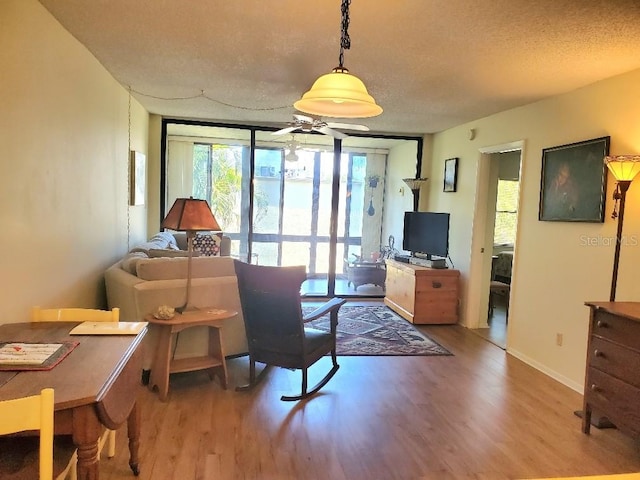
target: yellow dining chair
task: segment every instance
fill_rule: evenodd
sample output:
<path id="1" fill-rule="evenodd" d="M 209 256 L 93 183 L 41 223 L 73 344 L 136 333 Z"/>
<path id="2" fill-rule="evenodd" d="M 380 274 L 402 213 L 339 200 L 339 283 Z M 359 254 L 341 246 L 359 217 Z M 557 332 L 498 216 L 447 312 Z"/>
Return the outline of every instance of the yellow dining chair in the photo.
<path id="1" fill-rule="evenodd" d="M 42 480 L 52 480 L 54 473 L 58 474 L 56 480 L 64 479 L 70 469 L 70 461 L 74 454 L 75 449 L 70 436 L 55 436 L 55 456 L 54 452 L 54 389 L 43 389 L 38 395 L 9 400 L 0 401 L 0 435 L 5 436 L 0 438 L 0 478 L 9 480 L 15 478 L 33 478 L 37 475 Z M 6 437 L 7 435 L 25 431 L 39 431 L 39 437 L 30 435 Z"/>
<path id="2" fill-rule="evenodd" d="M 120 310 L 118 307 L 111 310 L 106 310 L 82 308 L 59 308 L 43 309 L 36 306 L 31 309 L 31 322 L 82 322 L 86 321 L 93 322 L 119 322 Z M 115 447 L 116 443 L 115 430 L 107 430 L 100 440 L 99 445 L 98 455 L 100 455 L 105 444 L 107 444 L 107 455 L 110 459 L 115 456 Z"/>

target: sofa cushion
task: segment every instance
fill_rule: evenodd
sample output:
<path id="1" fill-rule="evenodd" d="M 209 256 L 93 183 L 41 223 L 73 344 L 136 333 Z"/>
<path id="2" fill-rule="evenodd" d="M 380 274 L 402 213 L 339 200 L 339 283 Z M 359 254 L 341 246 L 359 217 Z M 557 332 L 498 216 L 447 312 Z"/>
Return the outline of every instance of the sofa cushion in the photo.
<path id="1" fill-rule="evenodd" d="M 167 249 L 149 249 L 149 258 L 168 257 L 174 258 L 177 257 L 188 257 L 188 251 L 178 250 L 169 248 Z M 192 255 L 195 257 L 200 256 L 200 252 L 194 251 Z"/>
<path id="2" fill-rule="evenodd" d="M 194 238 L 193 243 L 194 251 L 198 251 L 205 256 L 220 256 L 221 253 L 222 233 L 198 233 Z"/>
<path id="3" fill-rule="evenodd" d="M 121 265 L 122 269 L 126 271 L 131 274 L 136 275 L 136 270 L 137 264 L 140 260 L 150 258 L 143 252 L 132 252 L 127 254 L 122 261 Z"/>
<path id="4" fill-rule="evenodd" d="M 158 280 L 181 279 L 186 278 L 188 258 L 168 258 L 149 258 L 140 260 L 137 264 L 136 269 L 136 273 L 137 277 L 143 280 Z M 221 276 L 235 276 L 235 271 L 232 257 L 211 257 L 201 256 L 192 259 L 192 278 L 220 277 Z"/>

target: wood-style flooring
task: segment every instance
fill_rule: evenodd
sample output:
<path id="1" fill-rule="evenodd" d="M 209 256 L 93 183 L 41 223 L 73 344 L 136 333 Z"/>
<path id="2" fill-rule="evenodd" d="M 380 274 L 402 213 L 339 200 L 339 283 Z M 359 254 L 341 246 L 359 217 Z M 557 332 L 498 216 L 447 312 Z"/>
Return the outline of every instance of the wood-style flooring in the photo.
<path id="1" fill-rule="evenodd" d="M 593 428 L 590 436 L 581 433 L 580 420 L 572 412 L 581 408 L 582 396 L 527 365 L 468 330 L 457 325 L 420 327 L 423 331 L 451 351 L 455 356 L 415 357 L 339 357 L 340 370 L 319 395 L 295 404 L 278 400 L 283 393 L 299 393 L 301 372 L 273 367 L 259 387 L 251 392 L 235 392 L 234 386 L 247 382 L 247 358 L 229 360 L 230 389 L 224 390 L 203 372 L 172 375 L 168 402 L 161 403 L 155 394 L 143 388 L 139 399 L 142 409 L 141 480 L 189 479 L 252 480 L 412 480 L 499 480 L 635 472 L 640 471 L 640 444 L 614 429 L 600 430 Z M 117 457 L 100 461 L 100 479 L 134 479 L 129 469 L 126 429 L 118 431 Z M 323 359 L 311 369 L 310 384 L 325 374 L 329 359 Z"/>

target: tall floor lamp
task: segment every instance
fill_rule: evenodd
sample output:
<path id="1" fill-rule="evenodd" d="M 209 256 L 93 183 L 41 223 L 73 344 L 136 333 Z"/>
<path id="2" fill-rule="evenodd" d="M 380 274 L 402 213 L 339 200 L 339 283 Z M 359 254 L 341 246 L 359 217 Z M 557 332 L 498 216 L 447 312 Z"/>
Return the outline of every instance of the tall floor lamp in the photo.
<path id="1" fill-rule="evenodd" d="M 413 194 L 413 211 L 418 211 L 419 197 L 420 187 L 427 182 L 428 178 L 406 178 L 402 180 L 408 185 L 411 190 Z"/>
<path id="2" fill-rule="evenodd" d="M 623 225 L 626 193 L 629 188 L 632 181 L 640 171 L 640 155 L 622 155 L 618 156 L 609 156 L 605 157 L 604 162 L 614 176 L 617 182 L 616 188 L 613 197 L 616 202 L 616 205 L 612 214 L 612 218 L 618 218 L 616 241 L 610 296 L 610 301 L 615 301 L 620 251 L 622 240 Z M 619 200 L 619 214 L 617 210 Z"/>
<path id="3" fill-rule="evenodd" d="M 197 231 L 221 231 L 208 203 L 206 200 L 190 198 L 177 198 L 162 223 L 160 227 L 178 231 L 185 231 L 187 236 L 188 250 L 187 284 L 186 291 L 186 300 L 183 306 L 176 308 L 176 311 L 180 313 L 197 309 L 190 304 L 191 278 L 191 273 L 193 250 L 193 240 Z"/>

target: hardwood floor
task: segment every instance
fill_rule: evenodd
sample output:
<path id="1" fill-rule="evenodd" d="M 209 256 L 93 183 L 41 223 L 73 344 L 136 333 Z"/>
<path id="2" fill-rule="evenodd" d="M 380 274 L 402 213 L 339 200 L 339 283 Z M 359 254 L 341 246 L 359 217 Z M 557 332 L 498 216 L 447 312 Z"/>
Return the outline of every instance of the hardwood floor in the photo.
<path id="1" fill-rule="evenodd" d="M 302 479 L 361 480 L 430 479 L 439 480 L 493 480 L 633 472 L 640 471 L 640 444 L 614 429 L 604 430 L 593 429 L 590 437 L 581 433 L 580 420 L 572 412 L 581 408 L 581 395 L 528 366 L 461 326 L 431 326 L 419 328 L 455 354 L 441 357 L 339 357 L 340 370 L 319 395 L 298 403 L 280 402 L 280 395 L 300 391 L 300 373 L 274 367 L 254 392 L 234 392 L 234 385 L 246 383 L 248 373 L 247 358 L 232 359 L 228 363 L 231 386 L 226 392 L 203 372 L 172 375 L 168 402 L 163 403 L 146 388 L 142 391 L 141 479 L 298 480 Z M 116 458 L 101 461 L 101 479 L 130 479 L 126 431 L 119 432 Z M 311 369 L 309 384 L 324 375 L 330 360 L 323 359 Z"/>

